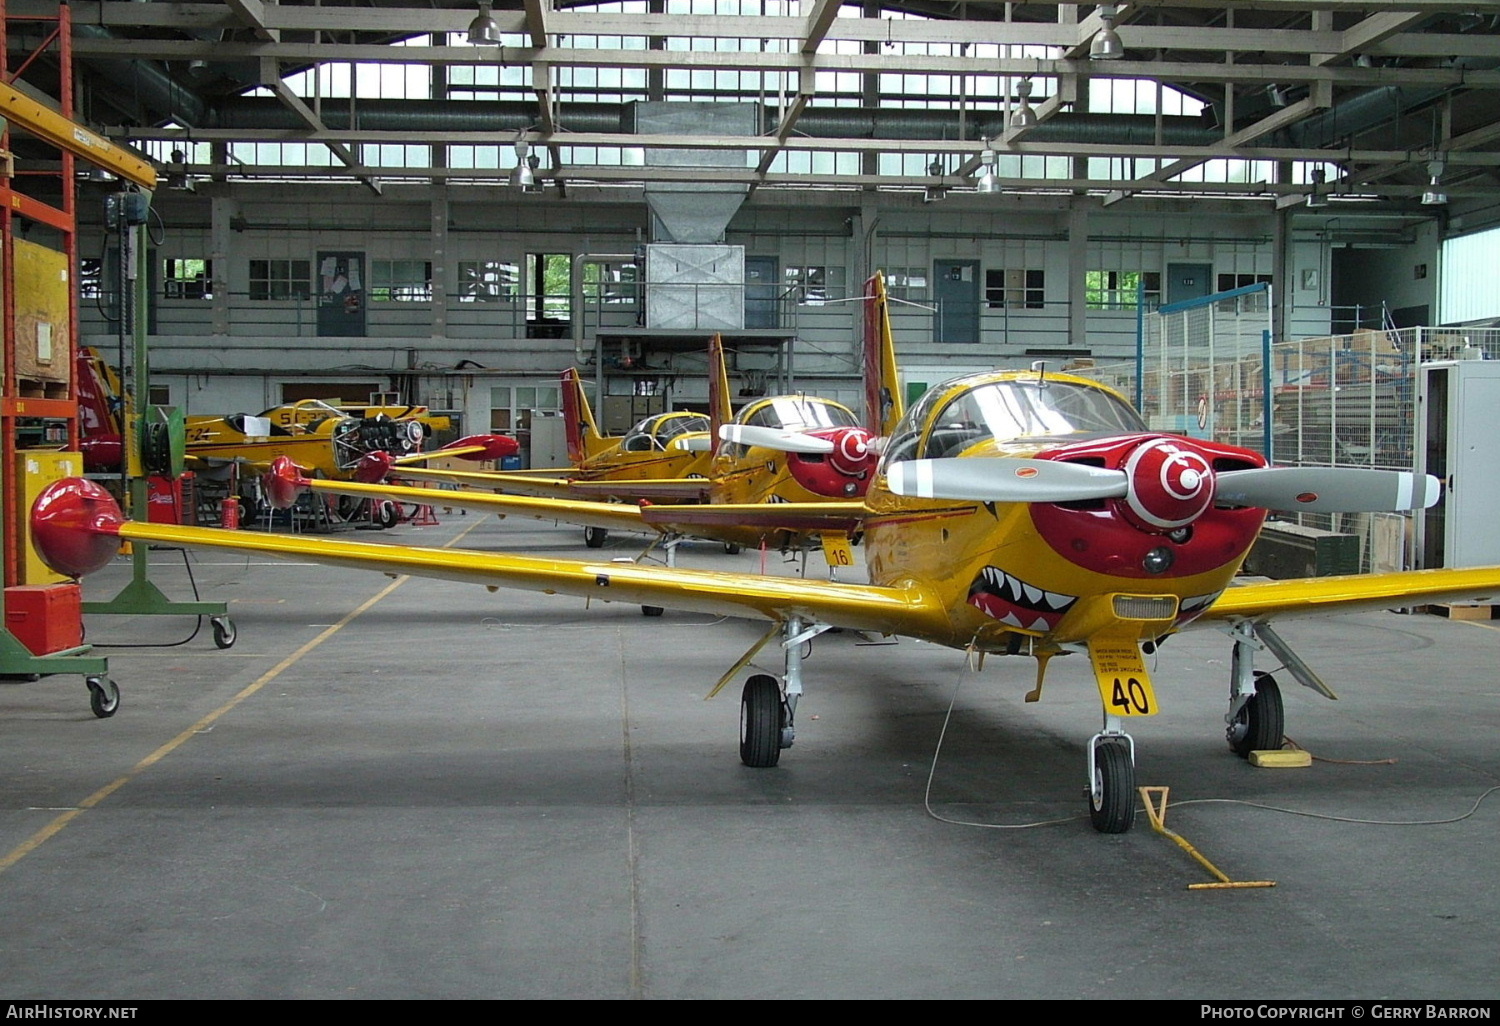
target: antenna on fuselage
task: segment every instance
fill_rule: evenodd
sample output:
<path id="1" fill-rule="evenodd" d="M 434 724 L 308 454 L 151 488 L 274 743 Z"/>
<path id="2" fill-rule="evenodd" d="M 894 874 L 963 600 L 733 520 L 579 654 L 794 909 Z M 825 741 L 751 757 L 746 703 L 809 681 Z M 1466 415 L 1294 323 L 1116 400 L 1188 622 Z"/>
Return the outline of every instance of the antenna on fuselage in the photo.
<path id="1" fill-rule="evenodd" d="M 1034 361 L 1031 365 L 1031 369 L 1038 375 L 1038 387 L 1046 387 L 1045 376 L 1046 364 L 1045 360 Z"/>

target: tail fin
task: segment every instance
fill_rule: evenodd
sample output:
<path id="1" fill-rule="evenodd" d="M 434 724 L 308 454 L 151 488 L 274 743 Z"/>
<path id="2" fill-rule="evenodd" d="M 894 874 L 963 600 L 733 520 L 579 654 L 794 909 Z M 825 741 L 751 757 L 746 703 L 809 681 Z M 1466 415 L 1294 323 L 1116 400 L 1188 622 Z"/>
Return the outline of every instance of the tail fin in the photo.
<path id="1" fill-rule="evenodd" d="M 883 274 L 877 271 L 866 283 L 865 295 L 864 344 L 865 410 L 866 427 L 877 435 L 889 437 L 904 413 L 904 400 L 901 391 L 888 312 L 887 296 Z"/>
<path id="2" fill-rule="evenodd" d="M 715 334 L 710 341 L 708 368 L 710 429 L 713 447 L 718 445 L 720 428 L 734 419 L 727 375 L 727 363 L 721 335 Z"/>
<path id="3" fill-rule="evenodd" d="M 566 427 L 566 439 L 569 458 L 575 464 L 580 463 L 603 447 L 603 439 L 599 432 L 578 371 L 574 368 L 569 368 L 561 374 L 561 396 Z"/>

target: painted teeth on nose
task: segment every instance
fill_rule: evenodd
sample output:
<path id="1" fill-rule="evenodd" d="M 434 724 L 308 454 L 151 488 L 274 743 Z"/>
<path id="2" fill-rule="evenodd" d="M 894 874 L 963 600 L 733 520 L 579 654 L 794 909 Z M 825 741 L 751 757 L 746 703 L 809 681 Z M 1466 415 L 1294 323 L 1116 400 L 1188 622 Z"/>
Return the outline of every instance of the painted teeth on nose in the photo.
<path id="1" fill-rule="evenodd" d="M 1031 630 L 1043 632 L 1049 631 L 1051 627 L 1044 618 L 1038 617 L 1031 626 Z"/>
<path id="2" fill-rule="evenodd" d="M 1059 612 L 1064 611 L 1071 607 L 1075 599 L 1074 597 L 1057 593 L 1045 592 L 1045 599 L 1048 606 L 1054 611 Z"/>
<path id="3" fill-rule="evenodd" d="M 1033 606 L 1037 606 L 1041 603 L 1044 594 L 1042 590 L 1023 582 L 1022 585 L 1022 591 L 1027 603 Z"/>

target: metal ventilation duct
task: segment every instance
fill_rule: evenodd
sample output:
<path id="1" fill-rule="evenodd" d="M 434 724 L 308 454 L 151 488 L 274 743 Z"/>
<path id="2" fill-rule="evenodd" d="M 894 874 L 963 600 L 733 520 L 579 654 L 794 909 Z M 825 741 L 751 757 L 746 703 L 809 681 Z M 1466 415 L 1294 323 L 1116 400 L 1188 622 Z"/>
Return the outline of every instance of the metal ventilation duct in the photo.
<path id="1" fill-rule="evenodd" d="M 652 216 L 651 237 L 656 242 L 711 244 L 723 242 L 726 226 L 749 194 L 745 186 L 684 182 L 646 182 L 645 197 Z M 637 133 L 661 136 L 703 136 L 722 135 L 754 137 L 758 131 L 762 108 L 747 104 L 640 102 L 633 104 L 634 128 Z M 745 168 L 747 157 L 746 150 L 652 148 L 644 152 L 647 167 L 698 168 Z"/>

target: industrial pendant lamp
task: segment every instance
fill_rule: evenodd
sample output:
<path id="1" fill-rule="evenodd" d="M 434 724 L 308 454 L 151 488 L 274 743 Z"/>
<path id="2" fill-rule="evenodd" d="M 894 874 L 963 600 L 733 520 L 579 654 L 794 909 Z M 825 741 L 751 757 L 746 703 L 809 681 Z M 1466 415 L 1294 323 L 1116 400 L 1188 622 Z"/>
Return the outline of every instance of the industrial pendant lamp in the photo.
<path id="1" fill-rule="evenodd" d="M 1033 87 L 1032 81 L 1028 78 L 1022 78 L 1016 85 L 1016 90 L 1018 105 L 1011 115 L 1010 127 L 1017 129 L 1034 127 L 1037 123 L 1036 115 L 1030 104 L 1030 97 Z"/>
<path id="2" fill-rule="evenodd" d="M 1448 201 L 1448 197 L 1442 189 L 1441 179 L 1445 169 L 1445 161 L 1441 159 L 1434 159 L 1427 164 L 1430 181 L 1429 187 L 1422 196 L 1421 205 L 1432 206 L 1445 205 Z"/>
<path id="3" fill-rule="evenodd" d="M 1306 199 L 1306 207 L 1315 209 L 1328 206 L 1327 195 L 1321 190 L 1327 174 L 1323 168 L 1315 168 L 1310 171 L 1311 189 Z"/>
<path id="4" fill-rule="evenodd" d="M 981 173 L 978 177 L 976 191 L 980 194 L 990 195 L 1001 192 L 1000 183 L 995 171 L 996 153 L 987 147 L 981 154 Z"/>
<path id="5" fill-rule="evenodd" d="M 467 36 L 467 42 L 472 45 L 499 45 L 501 41 L 501 35 L 499 27 L 491 13 L 491 3 L 487 0 L 482 0 L 479 4 L 479 12 L 469 26 Z"/>
<path id="6" fill-rule="evenodd" d="M 515 150 L 517 158 L 517 164 L 510 177 L 510 184 L 519 191 L 527 192 L 536 191 L 537 187 L 537 182 L 534 171 L 535 167 L 529 154 L 529 144 L 523 139 L 518 139 L 515 143 Z"/>
<path id="7" fill-rule="evenodd" d="M 1102 26 L 1095 35 L 1090 46 L 1089 56 L 1091 60 L 1116 60 L 1124 57 L 1124 46 L 1113 25 L 1119 9 L 1114 5 L 1102 5 L 1098 11 Z"/>

